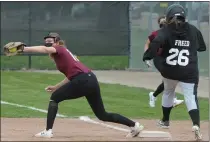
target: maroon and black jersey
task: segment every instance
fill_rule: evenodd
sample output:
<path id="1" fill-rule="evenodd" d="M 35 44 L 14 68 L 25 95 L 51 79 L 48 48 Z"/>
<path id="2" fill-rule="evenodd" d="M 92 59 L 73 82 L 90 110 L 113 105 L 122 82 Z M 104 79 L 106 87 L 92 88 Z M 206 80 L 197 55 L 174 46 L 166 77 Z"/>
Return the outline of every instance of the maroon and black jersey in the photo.
<path id="1" fill-rule="evenodd" d="M 91 71 L 91 70 L 79 61 L 68 49 L 62 46 L 54 46 L 54 48 L 56 49 L 56 53 L 52 55 L 54 56 L 53 57 L 57 68 L 60 72 L 62 72 L 70 81 L 72 77 L 80 73 L 87 73 Z"/>
<path id="2" fill-rule="evenodd" d="M 151 43 L 152 41 L 157 35 L 157 31 L 155 31 L 151 33 L 148 37 L 150 41 Z"/>

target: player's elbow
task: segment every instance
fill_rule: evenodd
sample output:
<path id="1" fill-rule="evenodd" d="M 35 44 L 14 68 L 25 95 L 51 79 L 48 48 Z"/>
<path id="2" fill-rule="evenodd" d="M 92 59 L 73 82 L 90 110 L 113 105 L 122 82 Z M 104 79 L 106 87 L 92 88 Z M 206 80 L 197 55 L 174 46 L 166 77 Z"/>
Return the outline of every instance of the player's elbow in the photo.
<path id="1" fill-rule="evenodd" d="M 150 42 L 147 41 L 145 44 L 144 48 L 145 52 L 149 47 Z"/>
<path id="2" fill-rule="evenodd" d="M 200 48 L 196 51 L 201 52 L 206 51 L 206 48 Z"/>
<path id="3" fill-rule="evenodd" d="M 200 52 L 206 51 L 206 45 L 205 44 L 201 44 L 199 48 L 198 47 L 197 51 Z"/>
<path id="4" fill-rule="evenodd" d="M 144 49 L 145 52 L 149 47 L 147 44 L 145 44 Z"/>

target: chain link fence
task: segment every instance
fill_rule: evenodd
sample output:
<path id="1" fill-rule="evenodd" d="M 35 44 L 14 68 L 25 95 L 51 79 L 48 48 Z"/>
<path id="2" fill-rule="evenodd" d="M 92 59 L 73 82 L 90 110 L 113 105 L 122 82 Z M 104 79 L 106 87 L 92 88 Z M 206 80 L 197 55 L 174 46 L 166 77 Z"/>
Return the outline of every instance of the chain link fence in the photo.
<path id="1" fill-rule="evenodd" d="M 178 2 L 174 2 L 172 1 L 170 2 L 131 2 L 130 5 L 130 20 L 131 38 L 130 36 L 131 42 L 130 54 L 129 65 L 130 69 L 141 69 L 147 71 L 147 67 L 146 66 L 142 61 L 142 57 L 144 50 L 144 46 L 148 37 L 148 36 L 151 32 L 156 30 L 160 28 L 159 27 L 157 21 L 158 17 L 164 15 L 167 8 L 170 5 Z M 182 6 L 186 9 L 188 22 L 192 24 L 198 28 L 201 31 L 208 49 L 209 45 L 209 2 L 179 2 Z M 207 52 L 199 54 L 199 63 L 201 75 L 208 75 L 208 70 L 209 62 L 208 64 L 209 57 L 208 50 Z"/>
<path id="2" fill-rule="evenodd" d="M 142 57 L 144 50 L 144 46 L 149 34 L 153 31 L 159 29 L 157 22 L 158 17 L 164 14 L 168 6 L 174 3 L 173 1 L 169 2 L 1 2 L 1 48 L 6 43 L 10 41 L 20 41 L 24 42 L 28 45 L 38 45 L 43 44 L 43 37 L 49 32 L 58 32 L 65 41 L 69 49 L 75 54 L 81 56 L 85 55 L 90 56 L 107 56 L 107 60 L 111 55 L 118 56 L 129 56 L 129 63 L 128 68 L 133 69 L 138 69 L 147 70 L 147 68 L 142 61 Z M 187 10 L 187 20 L 201 30 L 202 34 L 208 48 L 209 46 L 209 2 L 179 2 Z M 47 56 L 41 57 L 31 55 L 27 55 L 23 57 L 1 58 L 1 68 L 38 68 L 42 66 L 42 69 L 46 67 L 51 62 Z M 199 54 L 200 70 L 201 74 L 204 75 L 208 74 L 208 62 L 209 56 L 208 52 Z M 120 62 L 114 59 L 110 62 Z"/>
<path id="3" fill-rule="evenodd" d="M 43 37 L 49 32 L 58 32 L 61 36 L 66 42 L 72 52 L 78 55 L 128 55 L 129 45 L 128 40 L 129 34 L 128 29 L 129 25 L 128 20 L 128 14 L 129 2 L 122 2 L 118 3 L 114 2 L 1 2 L 1 46 L 10 41 L 22 41 L 29 45 L 36 45 L 43 44 Z"/>
<path id="4" fill-rule="evenodd" d="M 43 45 L 43 37 L 50 32 L 55 32 L 59 33 L 66 43 L 71 52 L 79 56 L 108 56 L 129 56 L 129 50 L 129 2 L 71 2 L 1 2 L 1 47 L 11 41 L 20 41 L 24 42 L 28 45 Z M 24 54 L 25 56 L 8 58 L 2 57 L 1 65 L 2 69 L 7 68 L 5 69 L 35 68 L 44 67 L 48 68 L 46 64 L 52 64 L 48 58 L 39 54 Z M 54 69 L 56 68 L 51 66 L 50 68 Z"/>

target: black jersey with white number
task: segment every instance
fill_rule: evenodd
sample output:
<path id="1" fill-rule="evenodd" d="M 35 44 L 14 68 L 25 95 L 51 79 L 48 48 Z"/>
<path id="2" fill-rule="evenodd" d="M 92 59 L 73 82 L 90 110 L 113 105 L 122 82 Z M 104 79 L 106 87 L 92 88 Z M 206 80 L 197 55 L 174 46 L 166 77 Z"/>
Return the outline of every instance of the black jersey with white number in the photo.
<path id="1" fill-rule="evenodd" d="M 190 24 L 186 22 L 181 27 L 177 28 L 175 24 L 173 26 L 172 24 L 164 28 L 159 30 L 158 33 L 157 37 L 150 43 L 150 47 L 148 48 L 151 50 L 144 54 L 144 60 L 150 59 L 155 57 L 156 56 L 160 56 L 164 58 L 163 67 L 161 71 L 162 76 L 166 78 L 171 79 L 177 80 L 189 83 L 197 83 L 199 75 L 198 64 L 197 51 L 205 51 L 206 47 L 201 33 L 197 28 Z M 157 50 L 158 50 L 162 49 L 161 54 L 157 55 Z"/>

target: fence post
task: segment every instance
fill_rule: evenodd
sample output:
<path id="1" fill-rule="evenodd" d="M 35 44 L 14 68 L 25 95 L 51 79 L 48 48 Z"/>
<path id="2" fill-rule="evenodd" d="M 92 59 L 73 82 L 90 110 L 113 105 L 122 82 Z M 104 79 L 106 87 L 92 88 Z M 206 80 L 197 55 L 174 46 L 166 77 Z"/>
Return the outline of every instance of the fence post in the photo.
<path id="1" fill-rule="evenodd" d="M 148 26 L 149 32 L 150 34 L 153 30 L 152 21 L 153 7 L 153 2 L 149 2 L 151 3 L 149 6 L 149 11 L 150 9 L 149 13 Z"/>
<path id="2" fill-rule="evenodd" d="M 128 68 L 130 68 L 131 62 L 131 45 L 132 47 L 131 42 L 131 36 L 132 38 L 131 31 L 131 23 L 132 25 L 131 20 L 131 14 L 130 16 L 131 12 L 132 5 L 131 7 L 131 3 L 129 0 L 128 4 L 129 2 L 127 10 L 128 14 L 128 27 L 129 37 L 128 41 L 129 51 L 128 56 L 129 54 L 128 59 Z"/>
<path id="3" fill-rule="evenodd" d="M 199 5 L 197 17 L 197 24 L 199 31 L 200 29 L 200 25 L 202 18 L 201 20 L 202 16 L 201 10 L 202 8 L 201 3 L 199 3 Z"/>
<path id="4" fill-rule="evenodd" d="M 208 75 L 209 78 L 208 79 L 210 84 L 210 78 L 209 80 L 210 76 L 210 64 L 209 67 L 209 77 Z M 209 34 L 209 38 L 208 45 L 210 45 L 210 34 Z M 209 4 L 209 14 L 210 12 L 210 2 Z M 210 23 L 210 13 L 209 15 L 209 25 Z M 209 56 L 210 55 L 210 50 L 208 48 L 209 52 Z M 210 112 L 209 114 L 209 121 L 210 119 Z M 208 33 L 210 32 L 210 28 L 208 29 L 209 31 Z M 209 111 L 210 109 L 210 104 L 209 106 Z M 209 57 L 209 58 L 210 58 L 210 57 Z"/>
<path id="5" fill-rule="evenodd" d="M 28 21 L 29 29 L 28 36 L 28 40 L 29 44 L 28 42 L 29 46 L 31 46 L 31 2 L 28 2 L 29 13 L 28 14 Z M 28 68 L 31 69 L 31 61 L 32 63 L 31 55 L 27 56 L 29 57 L 28 60 Z"/>
<path id="6" fill-rule="evenodd" d="M 191 14 L 192 10 L 192 2 L 187 2 L 188 8 L 188 22 L 191 23 L 192 17 L 192 12 Z"/>

